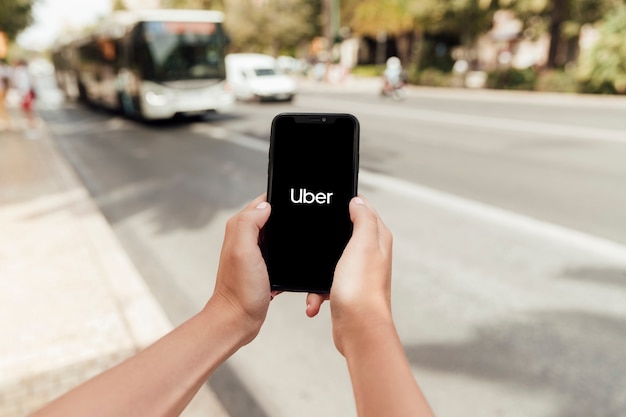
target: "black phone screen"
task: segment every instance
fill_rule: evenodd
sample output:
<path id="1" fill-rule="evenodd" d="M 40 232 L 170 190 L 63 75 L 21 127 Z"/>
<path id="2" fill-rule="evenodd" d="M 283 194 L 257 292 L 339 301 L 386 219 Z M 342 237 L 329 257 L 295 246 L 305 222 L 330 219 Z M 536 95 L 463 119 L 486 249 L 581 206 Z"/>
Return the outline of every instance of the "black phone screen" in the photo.
<path id="1" fill-rule="evenodd" d="M 335 267 L 352 233 L 352 225 L 349 215 L 348 204 L 357 192 L 359 125 L 356 117 L 346 114 L 280 114 L 273 120 L 268 175 L 268 200 L 272 207 L 271 215 L 262 233 L 261 246 L 268 269 L 272 289 L 290 291 L 329 292 Z"/>

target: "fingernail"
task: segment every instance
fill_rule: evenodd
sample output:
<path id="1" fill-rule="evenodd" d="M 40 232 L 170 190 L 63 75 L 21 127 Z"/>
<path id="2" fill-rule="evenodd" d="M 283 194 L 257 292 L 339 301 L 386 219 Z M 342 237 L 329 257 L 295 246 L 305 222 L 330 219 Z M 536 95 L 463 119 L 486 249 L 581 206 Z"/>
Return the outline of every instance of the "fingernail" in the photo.
<path id="1" fill-rule="evenodd" d="M 355 204 L 365 205 L 363 204 L 365 204 L 363 200 L 359 197 L 355 197 L 353 200 Z"/>
<path id="2" fill-rule="evenodd" d="M 266 202 L 262 202 L 260 203 L 255 207 L 258 209 L 265 209 L 268 205 L 268 203 Z"/>

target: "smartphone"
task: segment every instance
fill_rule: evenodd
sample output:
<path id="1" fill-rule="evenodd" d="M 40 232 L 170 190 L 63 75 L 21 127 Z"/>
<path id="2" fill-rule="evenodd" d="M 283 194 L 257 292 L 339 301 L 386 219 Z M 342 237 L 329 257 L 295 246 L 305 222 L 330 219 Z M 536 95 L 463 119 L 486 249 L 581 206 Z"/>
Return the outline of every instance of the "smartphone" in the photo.
<path id="1" fill-rule="evenodd" d="M 269 156 L 267 198 L 272 207 L 271 215 L 262 232 L 260 245 L 268 270 L 272 290 L 329 293 L 336 265 L 352 233 L 352 224 L 349 214 L 349 202 L 357 193 L 359 157 L 359 121 L 351 114 L 284 113 L 276 116 L 272 123 Z"/>

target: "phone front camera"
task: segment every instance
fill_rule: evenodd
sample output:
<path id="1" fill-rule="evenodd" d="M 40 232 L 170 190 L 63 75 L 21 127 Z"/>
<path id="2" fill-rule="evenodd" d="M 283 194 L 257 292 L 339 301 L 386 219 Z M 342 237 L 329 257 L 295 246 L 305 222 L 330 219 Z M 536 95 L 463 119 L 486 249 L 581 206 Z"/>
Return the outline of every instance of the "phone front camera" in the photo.
<path id="1" fill-rule="evenodd" d="M 326 120 L 325 116 L 324 118 L 323 116 L 321 119 L 322 122 L 325 122 Z"/>

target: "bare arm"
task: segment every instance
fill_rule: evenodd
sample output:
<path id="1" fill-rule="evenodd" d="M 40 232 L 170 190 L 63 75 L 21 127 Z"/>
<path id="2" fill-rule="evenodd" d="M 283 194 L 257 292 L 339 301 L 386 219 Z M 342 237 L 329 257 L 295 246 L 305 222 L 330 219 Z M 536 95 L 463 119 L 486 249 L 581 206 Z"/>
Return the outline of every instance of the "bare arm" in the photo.
<path id="1" fill-rule="evenodd" d="M 394 417 L 430 417 L 434 415 L 415 380 L 392 319 L 390 295 L 392 246 L 392 236 L 372 207 L 361 198 L 354 198 L 350 204 L 350 212 L 354 227 L 353 234 L 337 266 L 330 295 L 330 300 L 334 339 L 337 348 L 346 358 L 351 378 L 359 417 L 379 416 Z M 307 299 L 307 314 L 312 317 L 317 314 L 324 297 L 311 293 Z"/>
<path id="2" fill-rule="evenodd" d="M 74 389 L 34 414 L 33 417 L 71 417 L 178 416 L 214 370 L 238 349 L 253 340 L 265 318 L 271 297 L 266 267 L 257 244 L 259 231 L 268 219 L 270 207 L 262 203 L 266 196 L 260 196 L 228 222 L 214 293 L 202 311 L 142 352 Z"/>
<path id="3" fill-rule="evenodd" d="M 415 380 L 403 349 L 393 324 L 384 320 L 378 322 L 364 317 L 364 323 L 358 328 L 352 329 L 351 334 L 344 337 L 342 352 L 347 361 L 352 383 L 359 417 L 374 416 L 434 416 L 428 404 Z"/>

